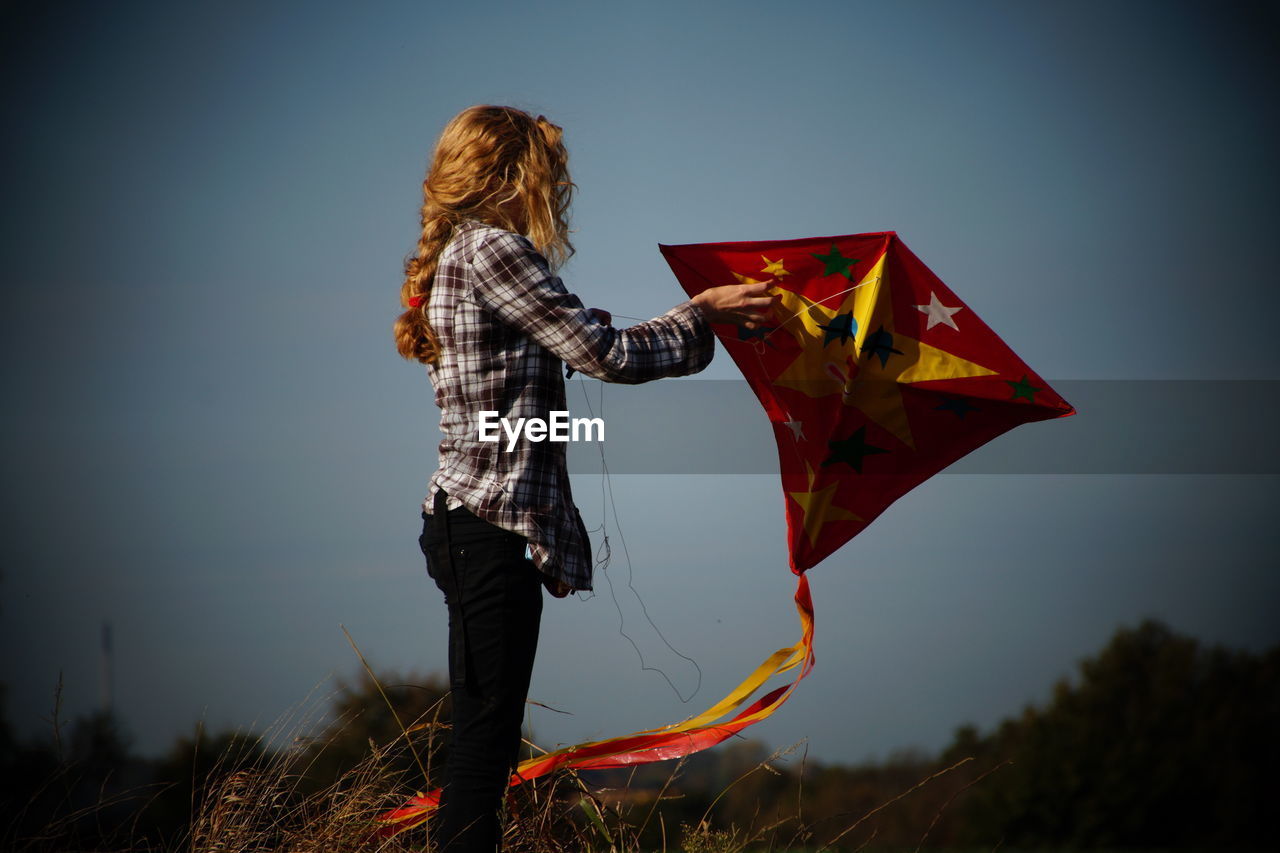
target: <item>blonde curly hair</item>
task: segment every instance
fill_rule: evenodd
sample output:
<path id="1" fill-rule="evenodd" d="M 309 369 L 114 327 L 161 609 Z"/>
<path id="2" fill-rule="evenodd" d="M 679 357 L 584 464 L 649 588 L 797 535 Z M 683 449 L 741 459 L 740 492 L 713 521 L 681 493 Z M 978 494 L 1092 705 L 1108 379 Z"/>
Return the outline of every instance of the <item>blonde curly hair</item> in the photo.
<path id="1" fill-rule="evenodd" d="M 562 129 L 540 115 L 535 118 L 513 107 L 481 105 L 466 109 L 446 125 L 435 148 L 423 186 L 422 231 L 415 254 L 406 260 L 400 301 L 406 309 L 395 322 L 394 333 L 398 352 L 405 358 L 433 364 L 440 354 L 437 339 L 427 320 L 427 306 L 439 256 L 460 222 L 473 219 L 527 236 L 556 268 L 574 252 L 568 237 L 568 212 L 574 187 L 568 173 Z"/>

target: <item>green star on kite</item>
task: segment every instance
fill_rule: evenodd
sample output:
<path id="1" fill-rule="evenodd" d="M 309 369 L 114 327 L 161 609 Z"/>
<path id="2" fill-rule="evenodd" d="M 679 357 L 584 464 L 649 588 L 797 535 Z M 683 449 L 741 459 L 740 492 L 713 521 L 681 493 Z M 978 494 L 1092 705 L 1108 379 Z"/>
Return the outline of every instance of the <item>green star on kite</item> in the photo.
<path id="1" fill-rule="evenodd" d="M 824 276 L 829 276 L 838 273 L 844 275 L 847 279 L 851 279 L 851 266 L 860 260 L 843 256 L 837 246 L 833 243 L 830 254 L 826 255 L 812 253 L 813 257 L 824 264 Z"/>
<path id="2" fill-rule="evenodd" d="M 1004 380 L 1011 386 L 1012 392 L 1011 400 L 1025 399 L 1033 403 L 1035 393 L 1044 389 L 1032 385 L 1028 377 L 1025 373 L 1020 381 Z"/>
<path id="3" fill-rule="evenodd" d="M 877 447 L 867 444 L 865 440 L 866 426 L 861 426 L 851 436 L 845 439 L 828 442 L 831 452 L 827 459 L 821 463 L 822 467 L 842 462 L 851 466 L 856 472 L 861 473 L 862 460 L 866 456 L 890 452 L 886 449 Z"/>

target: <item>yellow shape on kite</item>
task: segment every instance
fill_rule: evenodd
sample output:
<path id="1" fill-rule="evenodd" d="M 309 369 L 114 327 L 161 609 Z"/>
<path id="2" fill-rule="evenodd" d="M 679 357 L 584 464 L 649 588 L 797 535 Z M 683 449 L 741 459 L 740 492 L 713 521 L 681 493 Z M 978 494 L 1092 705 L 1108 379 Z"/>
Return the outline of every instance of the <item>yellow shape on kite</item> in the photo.
<path id="1" fill-rule="evenodd" d="M 762 260 L 765 262 L 766 266 L 759 271 L 770 275 L 776 278 L 780 279 L 791 274 L 785 267 L 782 259 L 775 261 L 770 261 L 767 256 L 761 255 Z"/>
<path id="2" fill-rule="evenodd" d="M 843 520 L 862 522 L 861 517 L 833 503 L 839 483 L 835 482 L 825 488 L 814 490 L 811 477 L 810 489 L 805 491 L 788 492 L 789 496 L 798 503 L 803 511 L 803 527 L 811 547 L 815 547 L 821 531 L 828 522 Z"/>

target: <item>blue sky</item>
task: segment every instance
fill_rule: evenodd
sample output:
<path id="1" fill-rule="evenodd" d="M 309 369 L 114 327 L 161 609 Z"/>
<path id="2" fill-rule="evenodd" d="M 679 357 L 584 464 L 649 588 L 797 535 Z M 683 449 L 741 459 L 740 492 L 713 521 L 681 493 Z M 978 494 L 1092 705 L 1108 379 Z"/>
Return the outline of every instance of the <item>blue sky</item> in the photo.
<path id="1" fill-rule="evenodd" d="M 104 619 L 115 625 L 117 707 L 140 748 L 157 752 L 194 724 L 259 727 L 319 697 L 359 666 L 338 626 L 345 625 L 376 667 L 431 672 L 444 667 L 444 609 L 417 553 L 418 504 L 434 464 L 435 412 L 424 371 L 395 357 L 389 336 L 428 152 L 443 123 L 470 103 L 511 103 L 563 124 L 579 191 L 573 214 L 578 253 L 562 274 L 586 302 L 631 317 L 653 317 L 683 298 L 655 245 L 893 230 L 1026 361 L 1051 380 L 1253 380 L 1257 396 L 1273 395 L 1280 361 L 1268 324 L 1278 212 L 1275 5 L 1241 5 L 1228 17 L 1207 3 L 585 3 L 79 4 L 4 13 L 5 188 L 0 264 L 5 276 L 4 506 L 7 548 L 0 584 L 8 714 L 22 732 L 42 732 L 60 671 L 67 715 L 97 703 L 98 632 Z M 1276 459 L 1260 447 L 1258 469 L 1204 474 L 945 474 L 923 485 L 815 570 L 818 668 L 789 704 L 754 733 L 778 746 L 807 738 L 814 757 L 851 761 L 911 746 L 938 748 L 960 722 L 988 725 L 1036 700 L 1119 627 L 1152 615 L 1205 640 L 1258 649 L 1279 641 L 1273 523 Z M 609 568 L 629 634 L 685 694 L 697 677 L 640 618 L 640 599 L 667 639 L 702 667 L 702 692 L 688 705 L 635 658 L 605 581 L 591 601 L 548 602 L 531 697 L 572 714 L 532 713 L 535 734 L 546 744 L 624 733 L 700 712 L 775 648 L 795 641 L 780 489 L 769 475 L 621 475 L 610 483 L 632 561 Z M 1022 427 L 1068 457 L 1099 437 L 1086 408 L 1074 419 Z M 589 527 L 611 513 L 596 478 L 574 481 Z M 1230 397 L 1202 445 L 1238 443 Z M 672 442 L 699 413 L 670 411 Z M 722 350 L 704 377 L 737 377 Z"/>

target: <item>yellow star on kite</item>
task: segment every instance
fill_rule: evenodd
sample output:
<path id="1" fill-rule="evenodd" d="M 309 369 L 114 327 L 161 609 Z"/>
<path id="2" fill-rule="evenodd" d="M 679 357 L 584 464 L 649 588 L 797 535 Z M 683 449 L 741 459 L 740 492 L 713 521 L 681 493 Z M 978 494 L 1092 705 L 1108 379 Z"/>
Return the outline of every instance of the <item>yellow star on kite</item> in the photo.
<path id="1" fill-rule="evenodd" d="M 785 268 L 783 260 L 774 261 L 770 261 L 766 256 L 762 255 L 762 259 L 767 265 L 759 271 L 771 275 L 779 279 L 792 274 Z"/>
<path id="2" fill-rule="evenodd" d="M 810 547 L 815 547 L 823 526 L 829 522 L 843 520 L 860 522 L 865 519 L 833 503 L 836 491 L 839 485 L 838 481 L 824 488 L 815 490 L 813 472 L 810 468 L 810 485 L 808 490 L 787 493 L 791 498 L 796 501 L 803 511 L 803 528 L 809 539 Z"/>

